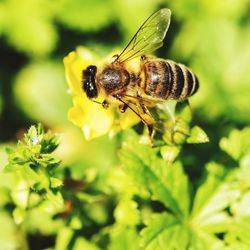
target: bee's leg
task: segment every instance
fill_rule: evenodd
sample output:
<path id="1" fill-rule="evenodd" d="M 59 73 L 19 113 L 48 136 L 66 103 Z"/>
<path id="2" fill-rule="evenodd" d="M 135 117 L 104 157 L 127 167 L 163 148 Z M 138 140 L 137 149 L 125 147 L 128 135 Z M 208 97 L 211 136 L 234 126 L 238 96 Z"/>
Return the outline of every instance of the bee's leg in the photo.
<path id="1" fill-rule="evenodd" d="M 154 127 L 155 121 L 148 109 L 143 103 L 140 103 L 141 108 L 143 112 L 142 117 L 144 118 L 144 122 L 146 125 L 148 129 L 148 134 L 150 138 L 151 145 L 152 147 L 156 146 L 154 144 L 154 136 L 155 132 Z"/>
<path id="2" fill-rule="evenodd" d="M 154 127 L 152 124 L 148 124 L 147 126 L 148 130 L 148 132 L 150 140 L 151 146 L 152 148 L 155 147 L 154 140 L 154 136 L 155 132 Z"/>
<path id="3" fill-rule="evenodd" d="M 153 139 L 154 133 L 154 127 L 155 121 L 151 115 L 146 107 L 146 106 L 141 103 L 140 102 L 136 104 L 124 101 L 121 96 L 117 95 L 115 95 L 113 96 L 119 100 L 119 101 L 123 103 L 123 108 L 124 106 L 125 110 L 128 108 L 132 111 L 141 119 L 143 123 L 147 126 L 149 135 L 150 136 L 151 146 L 154 147 Z M 136 106 L 136 110 L 135 108 Z"/>
<path id="4" fill-rule="evenodd" d="M 129 107 L 127 103 L 124 103 L 119 106 L 119 111 L 122 113 L 124 113 L 127 109 Z"/>
<path id="5" fill-rule="evenodd" d="M 141 59 L 141 62 L 143 62 L 147 60 L 149 58 L 145 55 L 142 55 L 140 59 Z"/>
<path id="6" fill-rule="evenodd" d="M 119 57 L 118 53 L 117 55 L 116 53 L 112 58 L 112 63 L 116 63 Z"/>
<path id="7" fill-rule="evenodd" d="M 108 109 L 109 107 L 109 102 L 106 100 L 105 99 L 102 103 L 102 107 L 105 109 Z"/>

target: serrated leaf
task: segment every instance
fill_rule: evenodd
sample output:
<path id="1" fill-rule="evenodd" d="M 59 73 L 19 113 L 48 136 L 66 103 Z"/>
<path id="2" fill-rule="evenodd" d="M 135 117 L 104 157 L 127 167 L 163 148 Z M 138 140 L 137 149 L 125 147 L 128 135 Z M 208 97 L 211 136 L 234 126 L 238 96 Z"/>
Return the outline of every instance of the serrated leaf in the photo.
<path id="1" fill-rule="evenodd" d="M 204 230 L 207 226 L 211 227 L 209 231 L 219 232 L 217 230 L 221 231 L 225 230 L 229 222 L 229 216 L 222 211 L 228 207 L 231 201 L 237 194 L 234 189 L 233 190 L 230 184 L 231 183 L 223 182 L 223 177 L 219 177 L 213 174 L 215 173 L 210 173 L 207 178 L 205 182 L 200 186 L 195 196 L 194 201 L 193 208 L 191 214 L 192 222 L 194 225 L 194 227 L 203 228 L 204 226 Z"/>
<path id="2" fill-rule="evenodd" d="M 177 218 L 170 214 L 166 213 L 160 214 L 154 214 L 147 225 L 147 227 L 141 231 L 142 238 L 141 243 L 143 249 L 148 250 L 171 250 L 175 249 L 182 250 L 188 249 L 187 248 L 189 241 L 190 234 L 189 229 L 182 224 Z"/>
<path id="3" fill-rule="evenodd" d="M 15 204 L 19 207 L 23 209 L 27 208 L 29 195 L 29 188 L 26 182 L 19 180 L 16 184 L 16 185 L 13 189 L 11 193 L 11 196 Z"/>
<path id="4" fill-rule="evenodd" d="M 62 186 L 63 185 L 63 181 L 57 178 L 51 177 L 50 180 L 51 188 L 57 188 Z"/>
<path id="5" fill-rule="evenodd" d="M 176 163 L 169 167 L 164 160 L 156 156 L 155 152 L 153 149 L 146 146 L 130 143 L 126 148 L 125 146 L 121 152 L 121 159 L 124 166 L 125 171 L 133 180 L 135 185 L 137 185 L 141 189 L 143 188 L 152 192 L 152 198 L 159 201 L 163 202 L 165 206 L 169 208 L 175 213 L 185 217 L 189 211 L 189 200 L 188 181 L 186 176 L 183 171 L 182 167 L 180 163 Z M 136 147 L 136 151 L 134 150 Z"/>
<path id="6" fill-rule="evenodd" d="M 83 222 L 82 222 L 80 217 L 77 215 L 76 215 L 72 217 L 69 224 L 70 227 L 75 230 L 80 230 L 82 228 Z"/>
<path id="7" fill-rule="evenodd" d="M 180 152 L 180 148 L 176 146 L 172 145 L 174 146 L 165 146 L 161 147 L 160 152 L 164 160 L 166 160 L 166 162 L 170 164 L 174 162 L 175 158 L 176 159 Z"/>
<path id="8" fill-rule="evenodd" d="M 208 231 L 203 228 L 197 230 L 192 223 L 192 221 L 183 221 L 178 219 L 174 216 L 170 214 L 166 213 L 160 214 L 154 214 L 147 224 L 147 227 L 143 229 L 141 233 L 142 237 L 141 243 L 144 250 L 171 250 L 175 249 L 182 250 L 190 249 L 195 250 L 200 249 L 205 250 L 209 250 L 224 249 L 224 242 Z"/>
<path id="9" fill-rule="evenodd" d="M 73 236 L 74 232 L 71 228 L 65 227 L 64 227 L 60 229 L 57 235 L 56 242 L 55 250 L 64 250 L 68 249 L 68 246 L 70 241 Z"/>
<path id="10" fill-rule="evenodd" d="M 130 227 L 116 226 L 117 227 L 113 227 L 110 232 L 110 243 L 108 247 L 109 250 L 142 250 L 142 249 L 139 245 L 139 236 L 137 231 L 134 227 Z"/>
<path id="11" fill-rule="evenodd" d="M 240 163 L 239 161 L 240 168 L 236 170 L 236 178 L 239 183 L 239 192 L 240 190 L 243 194 L 246 190 L 249 190 L 250 186 L 250 154 L 247 154 L 241 158 Z"/>
<path id="12" fill-rule="evenodd" d="M 136 202 L 132 200 L 128 199 L 122 199 L 118 204 L 114 212 L 114 215 L 117 223 L 123 225 L 133 226 L 138 224 L 140 221 L 140 216 L 139 211 L 137 207 L 138 206 Z"/>
<path id="13" fill-rule="evenodd" d="M 247 127 L 242 130 L 237 130 L 235 129 L 231 131 L 227 139 L 226 137 L 225 137 L 221 139 L 219 144 L 221 149 L 228 153 L 233 159 L 238 160 L 245 155 L 249 153 L 250 153 L 250 139 L 249 141 L 250 135 L 250 127 Z"/>
<path id="14" fill-rule="evenodd" d="M 47 190 L 46 194 L 46 198 L 52 203 L 55 208 L 55 209 L 59 210 L 63 210 L 64 200 L 61 193 L 57 191 L 58 192 L 52 192 L 51 190 Z"/>
<path id="15" fill-rule="evenodd" d="M 77 237 L 76 241 L 72 249 L 73 250 L 84 250 L 82 249 L 91 250 L 100 250 L 99 246 L 98 248 L 94 243 L 92 243 L 86 239 L 82 237 Z"/>
<path id="16" fill-rule="evenodd" d="M 228 250 L 231 248 L 227 249 L 226 245 L 223 240 L 218 239 L 217 237 L 213 235 L 200 230 L 201 231 L 196 231 L 196 232 L 192 234 L 191 242 L 190 243 L 190 248 L 189 246 L 188 250 L 195 250 L 199 249 L 206 250 L 219 250 L 217 249 L 224 250 Z"/>
<path id="17" fill-rule="evenodd" d="M 245 193 L 236 201 L 236 202 L 231 205 L 231 209 L 230 210 L 233 215 L 232 220 L 227 237 L 227 242 L 233 243 L 238 244 L 236 243 L 241 243 L 246 246 L 250 246 L 250 191 L 249 191 Z"/>
<path id="18" fill-rule="evenodd" d="M 22 177 L 27 183 L 31 188 L 34 184 L 41 182 L 44 178 L 40 178 L 42 177 L 41 174 L 40 174 L 35 171 L 27 164 L 23 166 L 21 170 L 18 171 L 21 173 Z"/>
<path id="19" fill-rule="evenodd" d="M 187 142 L 190 143 L 205 143 L 209 142 L 209 139 L 207 135 L 204 130 L 197 126 L 195 126 L 191 129 L 190 134 L 191 135 L 187 138 Z"/>
<path id="20" fill-rule="evenodd" d="M 241 249 L 247 249 L 250 245 L 250 218 L 249 211 L 247 211 L 248 215 L 235 214 L 235 215 L 232 219 L 232 224 L 231 222 L 229 229 L 228 227 L 228 232 L 226 235 L 225 241 L 229 244 L 235 245 L 239 245 L 243 248 L 238 248 Z M 238 204 L 242 207 L 239 209 L 248 210 L 249 210 L 249 197 L 248 200 L 247 204 Z M 245 212 L 246 211 L 242 212 L 245 213 Z M 241 212 L 243 211 L 238 211 Z"/>

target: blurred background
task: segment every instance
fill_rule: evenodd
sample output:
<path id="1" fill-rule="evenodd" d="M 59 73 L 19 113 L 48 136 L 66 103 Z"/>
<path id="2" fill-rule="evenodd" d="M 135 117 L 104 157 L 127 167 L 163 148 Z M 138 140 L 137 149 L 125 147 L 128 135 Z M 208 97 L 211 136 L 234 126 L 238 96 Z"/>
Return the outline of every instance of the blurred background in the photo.
<path id="1" fill-rule="evenodd" d="M 105 136 L 86 143 L 81 131 L 67 121 L 67 113 L 72 104 L 64 74 L 63 58 L 78 46 L 85 46 L 103 57 L 109 54 L 115 49 L 123 47 L 143 21 L 153 12 L 163 7 L 171 8 L 172 14 L 171 24 L 163 47 L 156 52 L 157 57 L 168 58 L 187 65 L 197 74 L 200 82 L 200 91 L 190 100 L 194 118 L 193 123 L 201 126 L 207 132 L 211 143 L 197 147 L 187 146 L 186 155 L 195 150 L 198 155 L 196 161 L 198 167 L 208 160 L 218 158 L 218 140 L 233 128 L 241 128 L 249 124 L 250 120 L 250 45 L 250 0 L 177 0 L 173 1 L 161 0 L 146 1 L 142 0 L 53 0 L 0 0 L 0 141 L 0 171 L 6 163 L 5 147 L 14 143 L 20 138 L 30 125 L 40 122 L 47 128 L 58 133 L 62 133 L 62 142 L 57 152 L 62 160 L 64 166 L 68 166 L 76 177 L 80 179 L 86 169 L 94 169 L 94 175 L 105 174 L 106 169 L 117 162 L 116 150 L 117 140 L 110 140 Z M 0 241 L 9 238 L 13 246 L 5 249 L 14 249 L 13 229 L 10 218 L 0 211 L 0 221 L 6 220 L 7 231 L 0 233 Z M 8 179 L 0 173 L 0 189 L 8 188 Z M 200 175 L 195 169 L 193 174 Z"/>

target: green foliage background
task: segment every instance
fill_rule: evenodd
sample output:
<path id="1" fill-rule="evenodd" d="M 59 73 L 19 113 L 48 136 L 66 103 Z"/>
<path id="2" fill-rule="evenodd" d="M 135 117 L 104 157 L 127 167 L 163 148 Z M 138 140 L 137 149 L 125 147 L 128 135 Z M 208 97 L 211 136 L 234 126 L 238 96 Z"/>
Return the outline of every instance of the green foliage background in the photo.
<path id="1" fill-rule="evenodd" d="M 0 163 L 0 250 L 25 249 L 74 249 L 148 250 L 217 249 L 250 249 L 250 131 L 249 127 L 250 115 L 250 76 L 249 72 L 250 52 L 250 0 L 174 0 L 133 1 L 113 0 L 55 0 L 1 0 L 0 5 Z M 200 81 L 200 91 L 190 100 L 193 112 L 193 124 L 199 124 L 210 137 L 210 143 L 197 145 L 184 144 L 181 148 L 154 149 L 138 144 L 139 137 L 133 129 L 125 131 L 110 139 L 105 136 L 86 143 L 81 132 L 67 121 L 67 112 L 71 104 L 71 98 L 67 91 L 62 60 L 69 52 L 82 45 L 103 56 L 124 45 L 144 19 L 160 7 L 169 7 L 172 12 L 171 25 L 163 48 L 157 51 L 158 56 L 186 64 L 197 74 Z M 54 133 L 61 134 L 56 152 L 57 140 L 53 136 L 33 127 L 23 143 L 14 146 L 31 124 L 40 122 Z M 166 153 L 179 154 L 175 151 L 182 150 L 175 161 Z M 6 148 L 13 148 L 6 152 Z"/>

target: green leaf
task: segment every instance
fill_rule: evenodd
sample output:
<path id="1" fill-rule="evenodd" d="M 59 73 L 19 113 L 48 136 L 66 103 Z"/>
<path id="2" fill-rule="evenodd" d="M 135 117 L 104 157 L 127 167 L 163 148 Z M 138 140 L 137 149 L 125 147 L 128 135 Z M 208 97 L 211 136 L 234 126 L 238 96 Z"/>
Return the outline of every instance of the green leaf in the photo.
<path id="1" fill-rule="evenodd" d="M 137 231 L 134 227 L 114 226 L 110 231 L 110 243 L 108 247 L 109 250 L 142 250 L 139 245 L 139 236 Z"/>
<path id="2" fill-rule="evenodd" d="M 54 192 L 50 190 L 47 190 L 46 194 L 46 198 L 52 203 L 55 208 L 55 209 L 61 211 L 59 210 L 63 210 L 64 201 L 61 193 L 57 191 L 58 192 Z"/>
<path id="3" fill-rule="evenodd" d="M 18 225 L 22 223 L 24 221 L 26 213 L 25 210 L 21 209 L 17 207 L 17 208 L 14 209 L 13 213 L 13 217 L 16 224 Z"/>
<path id="4" fill-rule="evenodd" d="M 242 130 L 241 131 L 236 129 L 232 130 L 229 135 L 228 138 L 225 138 L 225 137 L 220 140 L 220 148 L 229 154 L 233 159 L 238 160 L 247 154 L 250 154 L 250 139 L 249 141 L 250 135 L 250 127 L 247 127 Z"/>
<path id="5" fill-rule="evenodd" d="M 167 163 L 172 164 L 179 154 L 180 152 L 180 148 L 178 146 L 174 146 L 175 145 L 171 146 L 165 146 L 161 147 L 160 152 L 162 157 Z"/>
<path id="6" fill-rule="evenodd" d="M 192 239 L 191 237 L 190 248 L 188 249 L 193 250 L 201 249 L 204 250 L 218 250 L 216 249 L 224 250 L 228 250 L 231 248 L 227 248 L 224 242 L 213 235 L 205 232 L 203 231 L 197 231 L 191 235 Z"/>
<path id="7" fill-rule="evenodd" d="M 156 155 L 156 150 L 151 149 L 147 146 L 139 145 L 136 141 L 134 145 L 131 141 L 122 150 L 120 155 L 124 168 L 125 172 L 133 179 L 135 185 L 136 185 L 141 189 L 145 189 L 151 191 L 153 200 L 158 200 L 164 203 L 165 206 L 169 208 L 175 213 L 181 216 L 187 216 L 189 209 L 189 199 L 188 180 L 186 176 L 183 171 L 181 164 L 178 162 L 172 165 L 173 166 L 168 166 L 167 163 Z M 134 139 L 136 140 L 136 136 Z"/>
<path id="8" fill-rule="evenodd" d="M 232 220 L 225 209 L 229 207 L 232 200 L 235 200 L 235 190 L 224 180 L 225 176 L 219 165 L 213 164 L 213 166 L 209 166 L 208 169 L 212 169 L 204 183 L 199 188 L 195 196 L 194 201 L 193 208 L 190 215 L 185 218 L 176 216 L 168 213 L 156 214 L 146 220 L 146 228 L 142 230 L 142 242 L 144 249 L 148 250 L 153 249 L 170 249 L 168 250 L 176 249 L 180 250 L 193 249 L 203 249 L 207 250 L 214 249 L 224 249 L 225 247 L 224 242 L 215 236 L 216 233 L 225 233 L 229 230 Z"/>
<path id="9" fill-rule="evenodd" d="M 140 215 L 137 206 L 138 206 L 136 202 L 132 200 L 128 199 L 122 199 L 118 204 L 114 212 L 114 215 L 117 223 L 123 225 L 133 226 L 139 224 L 140 220 Z"/>
<path id="10" fill-rule="evenodd" d="M 247 192 L 241 195 L 237 202 L 233 203 L 231 207 L 231 211 L 234 215 L 237 218 L 241 218 L 250 217 L 250 205 L 249 207 L 250 201 L 250 191 L 247 191 Z"/>
<path id="11" fill-rule="evenodd" d="M 167 213 L 163 213 L 161 214 L 155 214 L 150 218 L 146 228 L 141 231 L 141 244 L 145 250 L 160 250 L 164 249 L 168 250 L 176 249 L 180 250 L 193 249 L 193 250 L 200 249 L 208 250 L 215 249 L 223 249 L 224 243 L 213 235 L 206 231 L 202 229 L 196 230 L 190 221 L 181 221 L 172 215 Z"/>
<path id="12" fill-rule="evenodd" d="M 67 227 L 64 227 L 59 230 L 57 235 L 56 242 L 55 250 L 64 250 L 68 249 L 68 246 L 71 239 L 72 238 L 74 233 L 72 229 Z"/>
<path id="13" fill-rule="evenodd" d="M 249 249 L 250 243 L 250 216 L 246 217 L 242 217 L 240 220 L 238 219 L 233 220 L 226 238 L 226 242 L 230 244 L 241 244 L 242 248 L 243 246 L 245 247 L 241 249 Z"/>
<path id="14" fill-rule="evenodd" d="M 76 241 L 72 249 L 73 250 L 84 250 L 82 249 L 91 250 L 99 250 L 101 249 L 94 244 L 82 237 L 77 237 Z"/>
<path id="15" fill-rule="evenodd" d="M 160 214 L 154 214 L 147 224 L 147 227 L 141 231 L 142 238 L 141 242 L 143 249 L 148 250 L 172 250 L 174 249 L 183 250 L 187 249 L 188 243 L 189 243 L 190 233 L 188 228 L 180 222 L 177 218 L 170 214 L 166 213 Z"/>
<path id="16" fill-rule="evenodd" d="M 207 135 L 200 127 L 196 126 L 195 126 L 191 129 L 190 133 L 190 135 L 187 139 L 187 142 L 190 143 L 205 143 L 209 142 L 209 139 Z"/>
<path id="17" fill-rule="evenodd" d="M 57 188 L 62 186 L 63 185 L 63 181 L 57 178 L 51 177 L 50 180 L 51 188 Z"/>
<path id="18" fill-rule="evenodd" d="M 37 198 L 39 198 L 36 204 L 33 204 L 33 206 L 30 206 L 28 210 L 25 211 L 25 220 L 21 226 L 24 226 L 28 228 L 29 232 L 40 232 L 40 234 L 45 235 L 56 235 L 58 234 L 60 229 L 64 227 L 65 221 L 61 218 L 56 216 L 59 211 L 54 208 L 48 200 L 44 200 L 42 203 L 39 197 Z"/>
<path id="19" fill-rule="evenodd" d="M 189 106 L 187 102 L 178 103 L 174 100 L 170 100 L 159 104 L 158 103 L 156 108 L 152 109 L 152 113 L 156 121 L 157 121 L 155 126 L 160 132 L 165 143 L 169 145 L 179 145 L 183 144 L 186 140 L 189 134 L 189 124 L 191 120 L 191 111 Z"/>
<path id="20" fill-rule="evenodd" d="M 239 243 L 241 243 L 245 245 L 245 247 L 250 245 L 250 195 L 250 191 L 248 191 L 242 195 L 236 202 L 231 205 L 231 209 L 230 210 L 233 215 L 232 222 L 231 226 L 230 226 L 226 241 L 230 242 L 230 244 Z"/>
<path id="21" fill-rule="evenodd" d="M 76 215 L 72 217 L 69 224 L 70 227 L 75 230 L 80 230 L 82 228 L 83 224 L 82 220 L 81 219 L 78 215 Z"/>
<path id="22" fill-rule="evenodd" d="M 26 209 L 28 205 L 29 192 L 29 188 L 27 183 L 25 181 L 21 181 L 21 180 L 17 182 L 15 187 L 12 190 L 11 195 L 12 199 L 16 205 L 22 209 Z"/>
<path id="23" fill-rule="evenodd" d="M 219 232 L 226 231 L 229 223 L 229 215 L 223 210 L 230 206 L 230 202 L 239 194 L 231 187 L 230 183 L 224 182 L 223 176 L 215 175 L 213 172 L 208 175 L 206 180 L 199 188 L 195 196 L 192 210 L 191 214 L 191 218 L 193 226 L 198 230 L 201 228 L 208 231 L 215 233 Z M 215 168 L 220 168 L 220 166 L 214 163 L 210 163 Z"/>
<path id="24" fill-rule="evenodd" d="M 17 206 L 16 211 L 28 209 L 31 207 L 35 206 L 46 199 L 50 202 L 51 207 L 48 209 L 55 211 L 62 211 L 64 202 L 61 194 L 57 189 L 62 186 L 62 181 L 59 179 L 53 176 L 55 171 L 51 171 L 60 164 L 60 160 L 53 156 L 53 151 L 58 147 L 58 138 L 48 131 L 46 134 L 41 124 L 36 127 L 32 125 L 28 132 L 28 133 L 24 135 L 24 139 L 18 142 L 16 147 L 8 151 L 8 163 L 5 168 L 12 176 L 14 185 L 11 189 L 11 196 L 14 203 Z M 16 217 L 20 218 L 19 213 L 15 212 Z M 35 191 L 37 195 L 32 195 Z M 21 222 L 21 220 L 17 218 L 17 220 Z"/>

